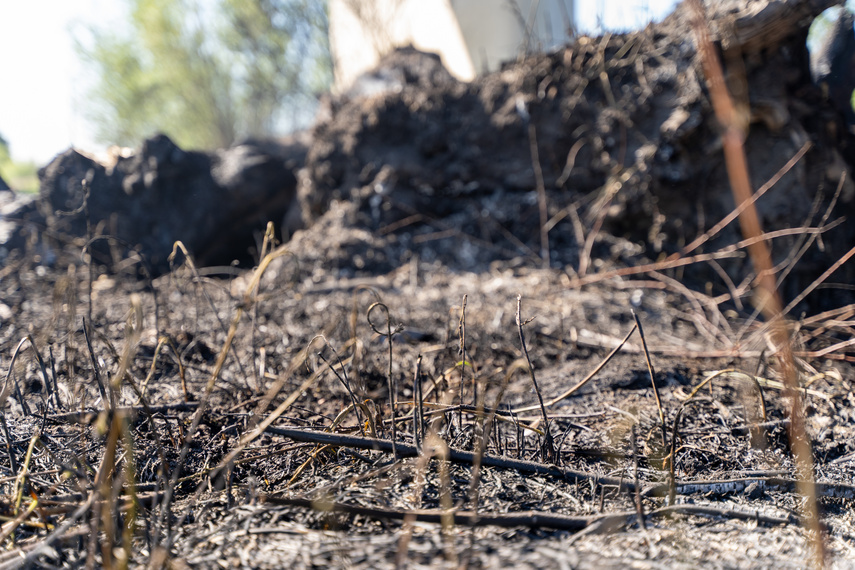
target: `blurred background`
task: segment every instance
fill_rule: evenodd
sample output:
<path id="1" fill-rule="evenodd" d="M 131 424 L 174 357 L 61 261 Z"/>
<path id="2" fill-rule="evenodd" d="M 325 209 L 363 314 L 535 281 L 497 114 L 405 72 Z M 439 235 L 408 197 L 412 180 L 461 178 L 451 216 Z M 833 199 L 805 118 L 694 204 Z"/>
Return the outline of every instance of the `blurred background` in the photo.
<path id="1" fill-rule="evenodd" d="M 319 96 L 328 91 L 341 91 L 385 49 L 410 41 L 423 49 L 439 50 L 454 74 L 464 80 L 495 67 L 510 54 L 556 47 L 575 34 L 597 34 L 607 31 L 626 31 L 663 18 L 672 10 L 677 0 L 329 0 L 39 0 L 24 2 L 1 1 L 0 8 L 0 175 L 15 190 L 37 191 L 37 169 L 71 146 L 93 153 L 104 153 L 111 145 L 135 147 L 147 136 L 163 131 L 184 148 L 212 148 L 226 146 L 244 137 L 281 136 L 311 124 Z"/>

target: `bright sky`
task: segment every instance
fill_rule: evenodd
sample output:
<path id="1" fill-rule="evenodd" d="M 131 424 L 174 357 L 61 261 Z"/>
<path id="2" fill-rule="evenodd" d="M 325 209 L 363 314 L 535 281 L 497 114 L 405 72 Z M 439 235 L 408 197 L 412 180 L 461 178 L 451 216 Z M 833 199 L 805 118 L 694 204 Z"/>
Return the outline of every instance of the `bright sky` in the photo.
<path id="1" fill-rule="evenodd" d="M 87 77 L 74 48 L 74 33 L 79 35 L 81 26 L 96 24 L 101 26 L 118 18 L 123 3 L 117 0 L 0 0 L 0 133 L 9 143 L 13 159 L 21 161 L 34 161 L 40 165 L 46 164 L 57 154 L 72 146 L 91 151 L 101 149 L 85 116 L 85 99 L 87 91 Z M 604 24 L 606 28 L 619 29 L 645 25 L 650 19 L 660 19 L 671 10 L 677 0 L 577 0 L 577 16 L 580 29 L 595 33 Z"/>
<path id="2" fill-rule="evenodd" d="M 83 148 L 95 148 L 92 132 L 83 114 L 83 102 L 87 90 L 81 79 L 85 75 L 74 48 L 72 29 L 87 22 L 99 21 L 105 22 L 118 16 L 117 2 L 108 0 L 0 0 L 0 133 L 9 143 L 13 159 L 46 163 L 55 155 L 74 145 Z"/>

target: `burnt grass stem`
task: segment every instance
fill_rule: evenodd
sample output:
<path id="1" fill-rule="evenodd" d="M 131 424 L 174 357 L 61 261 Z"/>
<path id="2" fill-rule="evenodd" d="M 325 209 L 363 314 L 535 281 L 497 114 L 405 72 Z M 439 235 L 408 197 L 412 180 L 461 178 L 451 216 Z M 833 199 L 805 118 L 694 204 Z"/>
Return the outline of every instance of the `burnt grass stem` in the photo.
<path id="1" fill-rule="evenodd" d="M 394 461 L 398 458 L 396 445 L 397 435 L 396 420 L 395 422 L 397 400 L 396 393 L 396 383 L 393 376 L 393 339 L 394 335 L 400 333 L 403 329 L 402 325 L 398 324 L 393 332 L 391 325 L 391 316 L 388 308 L 383 302 L 376 302 L 369 306 L 366 315 L 369 325 L 376 334 L 386 337 L 389 349 L 389 358 L 388 385 L 390 406 L 391 422 L 391 435 L 393 455 Z M 379 307 L 383 309 L 386 315 L 386 332 L 380 332 L 371 320 L 371 314 L 374 309 Z"/>
<path id="2" fill-rule="evenodd" d="M 529 323 L 532 319 L 523 322 L 521 315 L 521 294 L 518 294 L 517 299 L 516 324 L 518 328 L 522 349 L 526 360 L 529 373 L 531 379 L 538 399 L 542 414 L 544 423 L 544 437 L 541 446 L 541 453 L 543 462 L 554 462 L 556 455 L 554 444 L 550 431 L 550 427 L 549 420 L 544 403 L 541 392 L 538 386 L 532 363 L 527 349 L 524 336 L 523 326 Z"/>
<path id="3" fill-rule="evenodd" d="M 341 374 L 339 374 L 328 360 L 324 357 L 322 353 L 318 353 L 318 357 L 325 363 L 343 386 L 347 392 L 349 396 L 354 409 L 361 434 L 365 435 L 364 427 L 361 418 L 355 394 L 352 389 L 345 369 L 337 352 L 324 337 L 321 337 L 327 345 L 332 351 L 336 358 L 341 369 Z"/>
<path id="4" fill-rule="evenodd" d="M 413 428 L 414 443 L 421 453 L 424 438 L 424 404 L 421 377 L 421 371 L 422 355 L 419 353 L 416 363 L 413 384 L 414 411 L 413 418 L 414 423 Z"/>
<path id="5" fill-rule="evenodd" d="M 631 311 L 636 323 L 642 342 L 643 349 L 648 370 L 650 377 L 653 390 L 655 397 L 660 420 L 662 442 L 663 448 L 667 448 L 667 436 L 664 415 L 660 397 L 655 380 L 655 373 L 641 322 L 635 311 Z"/>

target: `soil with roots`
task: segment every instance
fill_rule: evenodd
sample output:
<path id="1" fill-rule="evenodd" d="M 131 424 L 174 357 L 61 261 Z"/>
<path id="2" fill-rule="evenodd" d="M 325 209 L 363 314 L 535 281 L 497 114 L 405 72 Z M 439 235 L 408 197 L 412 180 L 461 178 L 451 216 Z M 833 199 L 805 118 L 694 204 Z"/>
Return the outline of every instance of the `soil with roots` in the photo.
<path id="1" fill-rule="evenodd" d="M 735 221 L 713 237 L 692 263 L 666 261 L 732 209 L 716 133 L 692 48 L 674 38 L 688 29 L 680 12 L 660 26 L 625 36 L 583 38 L 560 53 L 534 57 L 468 86 L 448 81 L 430 64 L 389 92 L 335 99 L 317 127 L 300 180 L 300 215 L 286 222 L 290 239 L 277 247 L 272 231 L 258 241 L 258 268 L 200 267 L 178 250 L 167 274 L 140 280 L 132 255 L 103 263 L 71 241 L 51 251 L 51 266 L 38 246 L 7 259 L 0 271 L 0 370 L 6 377 L 2 397 L 0 468 L 2 568 L 106 566 L 296 568 L 320 567 L 623 568 L 804 568 L 813 562 L 816 539 L 805 527 L 801 481 L 815 481 L 829 562 L 843 569 L 855 561 L 852 470 L 855 459 L 851 290 L 806 288 L 851 246 L 852 224 L 834 222 L 852 207 L 845 174 L 849 138 L 814 86 L 782 72 L 803 59 L 803 35 L 745 59 L 750 82 L 769 73 L 788 94 L 753 105 L 772 113 L 783 100 L 788 125 L 756 124 L 745 144 L 758 188 L 794 158 L 780 189 L 758 202 L 766 229 L 780 231 L 774 246 L 801 386 L 796 396 L 785 391 L 768 327 L 753 309 L 752 271 Z M 788 442 L 793 397 L 804 407 L 814 472 L 796 465 Z M 504 110 L 485 119 L 492 130 L 473 127 L 477 108 Z M 816 146 L 800 156 L 806 136 Z"/>

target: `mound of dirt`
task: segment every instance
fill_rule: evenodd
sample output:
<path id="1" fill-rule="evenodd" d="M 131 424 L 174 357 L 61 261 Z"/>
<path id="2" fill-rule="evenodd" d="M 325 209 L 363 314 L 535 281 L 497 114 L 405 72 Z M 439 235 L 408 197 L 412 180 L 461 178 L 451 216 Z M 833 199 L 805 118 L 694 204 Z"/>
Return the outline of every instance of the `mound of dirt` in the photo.
<path id="1" fill-rule="evenodd" d="M 330 207 L 334 201 L 356 204 L 348 223 L 373 235 L 372 247 L 348 254 L 356 260 L 348 272 L 376 275 L 411 259 L 442 259 L 452 267 L 480 271 L 495 261 L 521 260 L 586 275 L 591 269 L 635 265 L 669 254 L 707 254 L 741 241 L 738 224 L 731 224 L 691 251 L 683 249 L 734 209 L 719 133 L 692 40 L 685 35 L 692 25 L 690 9 L 681 7 L 664 22 L 630 34 L 582 37 L 557 52 L 528 58 L 466 85 L 454 80 L 436 57 L 408 48 L 396 51 L 343 96 L 327 99 L 312 131 L 287 143 L 248 143 L 212 154 L 181 151 L 163 136 L 147 141 L 141 150 L 107 168 L 70 150 L 42 171 L 42 192 L 35 208 L 16 216 L 48 231 L 19 231 L 5 249 L 20 249 L 32 241 L 113 236 L 95 243 L 102 261 L 117 263 L 134 248 L 156 275 L 170 269 L 166 258 L 180 239 L 201 266 L 251 261 L 266 222 L 273 221 L 283 240 L 348 206 Z M 855 225 L 837 223 L 850 213 L 855 189 L 848 166 L 855 162 L 851 135 L 840 114 L 811 81 L 805 42 L 810 19 L 831 2 L 779 2 L 743 4 L 735 1 L 715 4 L 707 8 L 728 83 L 746 127 L 745 148 L 753 187 L 766 190 L 757 203 L 764 230 L 776 236 L 771 242 L 774 260 L 787 273 L 781 284 L 784 299 L 793 299 L 848 251 L 855 238 Z M 733 255 L 683 269 L 688 285 L 718 295 L 741 295 L 753 269 L 745 256 Z M 833 296 L 810 296 L 799 308 L 817 312 L 855 300 L 852 291 L 838 288 Z M 852 264 L 837 269 L 834 281 L 846 283 L 855 278 Z"/>

